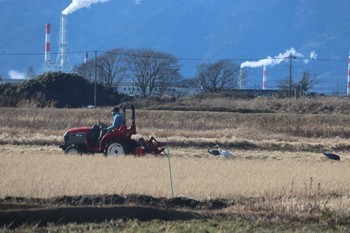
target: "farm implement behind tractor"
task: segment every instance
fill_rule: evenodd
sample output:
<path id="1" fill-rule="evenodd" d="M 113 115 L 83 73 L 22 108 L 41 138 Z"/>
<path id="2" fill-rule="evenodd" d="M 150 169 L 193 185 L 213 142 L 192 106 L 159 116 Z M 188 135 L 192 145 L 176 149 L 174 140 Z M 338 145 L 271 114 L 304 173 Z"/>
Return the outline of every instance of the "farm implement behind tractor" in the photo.
<path id="1" fill-rule="evenodd" d="M 107 126 L 104 124 L 99 122 L 91 127 L 79 127 L 70 129 L 64 133 L 64 144 L 59 146 L 68 154 L 86 154 L 103 153 L 105 156 L 110 155 L 118 156 L 128 154 L 133 154 L 137 156 L 141 156 L 146 154 L 165 155 L 165 150 L 166 142 L 160 142 L 153 137 L 147 140 L 143 138 L 136 140 L 132 139 L 132 135 L 137 135 L 135 119 L 135 109 L 133 105 L 122 105 L 122 114 L 124 114 L 124 121 L 118 130 L 117 128 L 108 131 L 106 130 Z M 126 111 L 131 109 L 131 124 L 128 128 L 126 124 Z"/>

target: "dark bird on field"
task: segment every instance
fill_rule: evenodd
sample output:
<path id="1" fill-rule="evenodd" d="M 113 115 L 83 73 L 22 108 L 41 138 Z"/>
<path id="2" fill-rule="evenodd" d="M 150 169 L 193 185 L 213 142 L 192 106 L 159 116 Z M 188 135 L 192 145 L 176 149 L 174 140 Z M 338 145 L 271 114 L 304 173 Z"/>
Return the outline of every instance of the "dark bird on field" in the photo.
<path id="1" fill-rule="evenodd" d="M 335 160 L 340 161 L 340 156 L 337 155 L 332 153 L 326 152 L 324 150 L 322 151 L 324 155 L 328 158 L 332 160 Z"/>
<path id="2" fill-rule="evenodd" d="M 215 145 L 217 146 L 213 146 L 215 147 L 211 149 L 209 146 L 208 151 L 208 152 L 213 155 L 220 155 L 221 153 L 220 154 L 220 149 L 219 145 Z"/>
<path id="3" fill-rule="evenodd" d="M 224 150 L 219 147 L 219 145 L 215 145 L 217 146 L 213 146 L 215 147 L 211 149 L 209 146 L 208 151 L 208 152 L 213 155 L 217 156 L 220 155 L 221 157 L 228 158 L 234 158 L 234 155 L 227 150 Z"/>

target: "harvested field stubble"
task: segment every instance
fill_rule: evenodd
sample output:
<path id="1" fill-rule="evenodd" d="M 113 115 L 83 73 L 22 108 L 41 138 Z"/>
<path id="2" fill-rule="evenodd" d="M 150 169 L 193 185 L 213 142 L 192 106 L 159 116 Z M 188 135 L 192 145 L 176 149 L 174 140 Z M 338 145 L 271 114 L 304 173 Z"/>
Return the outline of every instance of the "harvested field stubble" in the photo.
<path id="1" fill-rule="evenodd" d="M 140 137 L 152 135 L 158 138 L 168 138 L 172 145 L 187 147 L 193 146 L 200 147 L 216 144 L 220 144 L 228 148 L 275 150 L 314 151 L 320 152 L 322 148 L 340 151 L 348 151 L 350 147 L 348 143 L 350 128 L 350 115 L 340 114 L 296 114 L 274 113 L 249 113 L 215 112 L 179 111 L 149 110 L 136 110 L 136 121 Z M 91 126 L 99 121 L 110 123 L 110 109 L 39 109 L 23 108 L 19 109 L 3 108 L 0 117 L 0 144 L 6 144 L 49 145 L 53 144 L 57 145 L 61 143 L 63 133 L 69 128 L 80 126 Z"/>
<path id="2" fill-rule="evenodd" d="M 44 152 L 39 152 L 35 154 L 25 153 L 5 153 L 0 155 L 1 176 L 0 185 L 0 197 L 13 196 L 38 197 L 45 198 L 66 195 L 78 195 L 111 194 L 115 193 L 124 194 L 133 193 L 150 195 L 160 197 L 171 197 L 169 178 L 168 162 L 166 158 L 149 156 L 138 158 L 128 156 L 119 158 L 98 156 L 66 156 L 59 153 L 48 155 Z M 327 196 L 335 194 L 345 195 L 350 192 L 349 162 L 339 163 L 320 160 L 296 160 L 289 158 L 258 160 L 239 158 L 235 159 L 205 158 L 199 159 L 192 157 L 173 157 L 171 161 L 174 187 L 176 195 L 183 195 L 201 199 L 243 197 L 271 197 L 280 198 L 286 196 L 306 197 L 310 195 L 321 195 Z"/>
<path id="3" fill-rule="evenodd" d="M 332 226 L 337 232 L 336 226 L 348 226 L 350 209 L 349 144 L 349 114 L 340 114 L 345 108 L 339 108 L 336 114 L 316 114 L 282 113 L 288 106 L 292 109 L 297 107 L 289 100 L 281 104 L 279 114 L 268 111 L 256 111 L 269 113 L 207 112 L 194 111 L 136 110 L 136 121 L 139 137 L 153 136 L 162 141 L 169 141 L 174 190 L 175 196 L 188 197 L 192 200 L 225 200 L 224 203 L 231 203 L 224 208 L 212 211 L 209 215 L 223 216 L 227 219 L 245 219 L 255 227 L 257 221 L 267 226 L 272 222 L 282 226 L 297 222 L 304 228 L 304 223 L 322 223 L 325 227 Z M 150 156 L 136 158 L 131 156 L 117 157 L 105 157 L 101 155 L 67 156 L 57 147 L 63 140 L 62 134 L 69 128 L 80 126 L 91 126 L 99 120 L 106 123 L 111 121 L 110 109 L 59 109 L 1 108 L 0 120 L 0 197 L 3 206 L 11 208 L 12 203 L 7 204 L 6 200 L 25 200 L 21 198 L 5 198 L 6 196 L 32 198 L 50 198 L 47 200 L 64 200 L 67 196 L 74 200 L 96 200 L 91 203 L 99 203 L 106 196 L 130 195 L 148 195 L 146 199 L 151 200 L 155 197 L 170 198 L 171 194 L 168 162 L 167 158 Z M 222 148 L 228 149 L 235 155 L 235 159 L 225 159 L 211 156 L 207 151 L 208 147 L 219 143 Z M 321 149 L 334 150 L 341 157 L 341 161 L 331 161 L 323 156 Z M 277 103 L 266 104 L 265 108 L 278 107 Z M 258 107 L 262 100 L 257 100 L 253 103 Z M 313 109 L 321 110 L 320 106 L 314 105 Z M 311 112 L 303 108 L 298 108 L 306 112 Z M 343 100 L 341 106 L 347 106 Z M 286 220 L 287 224 L 280 223 Z"/>

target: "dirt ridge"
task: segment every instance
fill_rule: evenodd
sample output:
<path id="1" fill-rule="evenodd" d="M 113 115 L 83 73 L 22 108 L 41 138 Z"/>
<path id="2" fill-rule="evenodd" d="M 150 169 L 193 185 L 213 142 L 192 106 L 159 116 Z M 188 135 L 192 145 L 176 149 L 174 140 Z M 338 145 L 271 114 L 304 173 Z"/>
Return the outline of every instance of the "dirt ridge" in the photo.
<path id="1" fill-rule="evenodd" d="M 125 196 L 114 194 L 112 195 L 98 195 L 68 196 L 56 197 L 47 199 L 41 198 L 7 197 L 0 199 L 0 226 L 4 226 L 8 228 L 15 228 L 24 224 L 35 224 L 41 226 L 45 226 L 49 223 L 60 224 L 75 223 L 98 222 L 114 219 L 137 219 L 141 221 L 147 221 L 155 219 L 168 221 L 183 220 L 187 220 L 203 218 L 205 216 L 195 211 L 198 210 L 208 210 L 219 209 L 227 207 L 227 203 L 222 200 L 212 200 L 200 201 L 192 198 L 181 196 L 167 199 L 144 195 L 130 194 Z"/>

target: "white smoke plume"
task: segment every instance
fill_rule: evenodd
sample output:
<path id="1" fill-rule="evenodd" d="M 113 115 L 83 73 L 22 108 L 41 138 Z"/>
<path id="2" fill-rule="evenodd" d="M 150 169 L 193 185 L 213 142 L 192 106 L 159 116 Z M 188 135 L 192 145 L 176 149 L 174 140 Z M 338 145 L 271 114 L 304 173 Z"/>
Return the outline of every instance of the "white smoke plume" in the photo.
<path id="1" fill-rule="evenodd" d="M 108 0 L 72 0 L 72 3 L 65 9 L 62 12 L 63 15 L 67 15 L 73 13 L 73 12 L 85 7 L 90 7 L 90 5 L 97 3 L 102 3 L 110 1 Z"/>
<path id="2" fill-rule="evenodd" d="M 26 76 L 25 73 L 14 70 L 10 70 L 8 73 L 10 79 L 25 79 Z"/>
<path id="3" fill-rule="evenodd" d="M 244 62 L 241 64 L 241 68 L 247 67 L 254 68 L 265 66 L 272 66 L 277 65 L 284 61 L 290 56 L 292 55 L 292 56 L 300 59 L 304 58 L 304 55 L 298 52 L 293 48 L 291 48 L 282 53 L 281 53 L 273 57 L 268 57 L 264 59 L 262 59 L 258 61 L 248 61 Z M 307 63 L 312 59 L 316 59 L 317 57 L 317 55 L 315 51 L 313 51 L 310 53 L 310 57 L 311 58 L 302 60 L 306 63 Z"/>
<path id="4" fill-rule="evenodd" d="M 311 60 L 316 59 L 317 59 L 317 55 L 318 56 L 316 52 L 314 51 L 312 51 L 312 53 L 311 51 L 308 59 L 305 59 L 303 60 L 305 64 L 309 63 Z"/>

